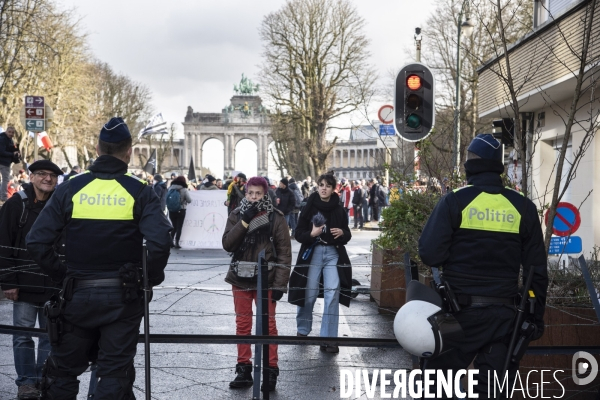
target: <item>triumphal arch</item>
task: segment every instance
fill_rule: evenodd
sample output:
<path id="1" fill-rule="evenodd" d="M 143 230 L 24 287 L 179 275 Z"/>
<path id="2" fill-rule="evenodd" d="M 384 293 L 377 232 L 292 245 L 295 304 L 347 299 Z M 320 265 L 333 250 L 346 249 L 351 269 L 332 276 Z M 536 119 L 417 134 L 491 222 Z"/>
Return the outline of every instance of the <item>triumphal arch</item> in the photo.
<path id="1" fill-rule="evenodd" d="M 268 111 L 262 104 L 262 100 L 257 94 L 259 87 L 253 83 L 243 75 L 240 83 L 233 86 L 235 94 L 230 100 L 230 104 L 224 107 L 220 113 L 197 113 L 189 106 L 183 123 L 184 131 L 184 159 L 187 164 L 192 158 L 197 171 L 202 165 L 202 146 L 208 139 L 216 139 L 222 141 L 224 148 L 224 173 L 229 175 L 236 170 L 235 161 L 235 150 L 238 142 L 245 139 L 253 140 L 257 147 L 257 167 L 258 175 L 266 176 L 268 168 L 268 147 L 273 140 L 271 136 L 271 125 Z"/>

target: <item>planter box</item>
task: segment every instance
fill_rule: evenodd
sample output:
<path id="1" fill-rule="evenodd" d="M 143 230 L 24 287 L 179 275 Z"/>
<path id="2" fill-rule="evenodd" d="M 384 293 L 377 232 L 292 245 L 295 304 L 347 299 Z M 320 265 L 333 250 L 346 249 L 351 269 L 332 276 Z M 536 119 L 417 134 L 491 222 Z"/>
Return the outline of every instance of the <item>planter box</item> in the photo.
<path id="1" fill-rule="evenodd" d="M 404 253 L 402 250 L 397 250 L 383 249 L 374 245 L 373 247 L 371 277 L 371 298 L 377 303 L 380 313 L 394 314 L 405 302 L 406 286 L 405 269 L 403 265 Z"/>

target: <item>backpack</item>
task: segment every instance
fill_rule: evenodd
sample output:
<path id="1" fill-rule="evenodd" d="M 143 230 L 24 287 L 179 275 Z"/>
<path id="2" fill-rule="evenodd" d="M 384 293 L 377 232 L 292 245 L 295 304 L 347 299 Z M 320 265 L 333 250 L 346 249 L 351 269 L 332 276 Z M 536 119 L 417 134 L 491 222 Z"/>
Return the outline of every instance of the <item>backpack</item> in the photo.
<path id="1" fill-rule="evenodd" d="M 358 189 L 354 191 L 354 196 L 353 194 L 352 202 L 353 204 L 358 206 L 359 205 L 362 203 L 363 194 L 363 190 L 362 189 Z"/>
<path id="2" fill-rule="evenodd" d="M 301 193 L 299 189 L 292 190 L 293 194 L 294 192 L 295 200 L 295 208 L 300 208 L 301 206 L 301 204 L 304 200 L 304 198 Z"/>
<path id="3" fill-rule="evenodd" d="M 18 225 L 18 229 L 15 241 L 13 245 L 14 249 L 13 250 L 13 257 L 18 257 L 19 248 L 21 245 L 20 241 L 23 229 L 26 223 L 28 216 L 29 210 L 28 197 L 25 191 L 22 190 L 15 193 L 21 197 L 23 209 L 22 210 Z"/>
<path id="4" fill-rule="evenodd" d="M 179 190 L 177 189 L 169 189 L 166 200 L 166 205 L 169 212 L 177 212 L 181 210 L 181 195 Z"/>

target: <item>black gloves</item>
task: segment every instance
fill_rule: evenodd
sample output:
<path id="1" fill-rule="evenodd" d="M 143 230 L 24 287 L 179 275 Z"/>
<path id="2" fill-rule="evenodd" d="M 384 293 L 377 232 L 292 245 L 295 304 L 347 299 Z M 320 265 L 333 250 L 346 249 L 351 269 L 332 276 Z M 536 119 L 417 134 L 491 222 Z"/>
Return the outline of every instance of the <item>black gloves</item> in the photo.
<path id="1" fill-rule="evenodd" d="M 259 213 L 259 210 L 256 204 L 253 204 L 250 208 L 243 212 L 242 217 L 242 221 L 246 223 L 247 224 L 249 224 L 252 219 Z"/>
<path id="2" fill-rule="evenodd" d="M 535 330 L 531 337 L 531 341 L 534 341 L 539 339 L 543 336 L 544 330 L 544 324 L 543 319 L 541 322 L 537 321 L 535 323 Z"/>
<path id="3" fill-rule="evenodd" d="M 275 289 L 273 289 L 271 294 L 271 298 L 273 302 L 279 301 L 283 297 L 284 293 L 283 291 Z"/>

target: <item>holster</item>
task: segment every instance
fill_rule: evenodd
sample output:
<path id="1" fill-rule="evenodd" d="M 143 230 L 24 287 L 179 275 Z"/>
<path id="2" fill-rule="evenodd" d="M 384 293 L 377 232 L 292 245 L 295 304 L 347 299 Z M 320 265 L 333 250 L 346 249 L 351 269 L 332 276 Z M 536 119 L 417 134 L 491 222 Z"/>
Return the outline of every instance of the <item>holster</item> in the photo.
<path id="1" fill-rule="evenodd" d="M 442 299 L 444 304 L 445 311 L 453 313 L 457 312 L 461 310 L 458 300 L 454 292 L 448 282 L 442 277 L 441 279 L 441 283 L 437 284 L 433 279 L 431 282 L 431 287 L 438 292 Z"/>
<path id="2" fill-rule="evenodd" d="M 61 338 L 64 331 L 64 327 L 63 314 L 66 301 L 71 301 L 73 294 L 73 278 L 65 278 L 62 289 L 59 293 L 58 296 L 54 295 L 44 304 L 44 313 L 47 319 L 47 332 L 51 346 L 59 346 Z"/>
<path id="3" fill-rule="evenodd" d="M 143 295 L 142 288 L 142 271 L 141 264 L 133 263 L 128 263 L 120 268 L 119 275 L 123 283 L 123 296 L 122 298 L 124 303 L 130 303 L 135 301 Z"/>

